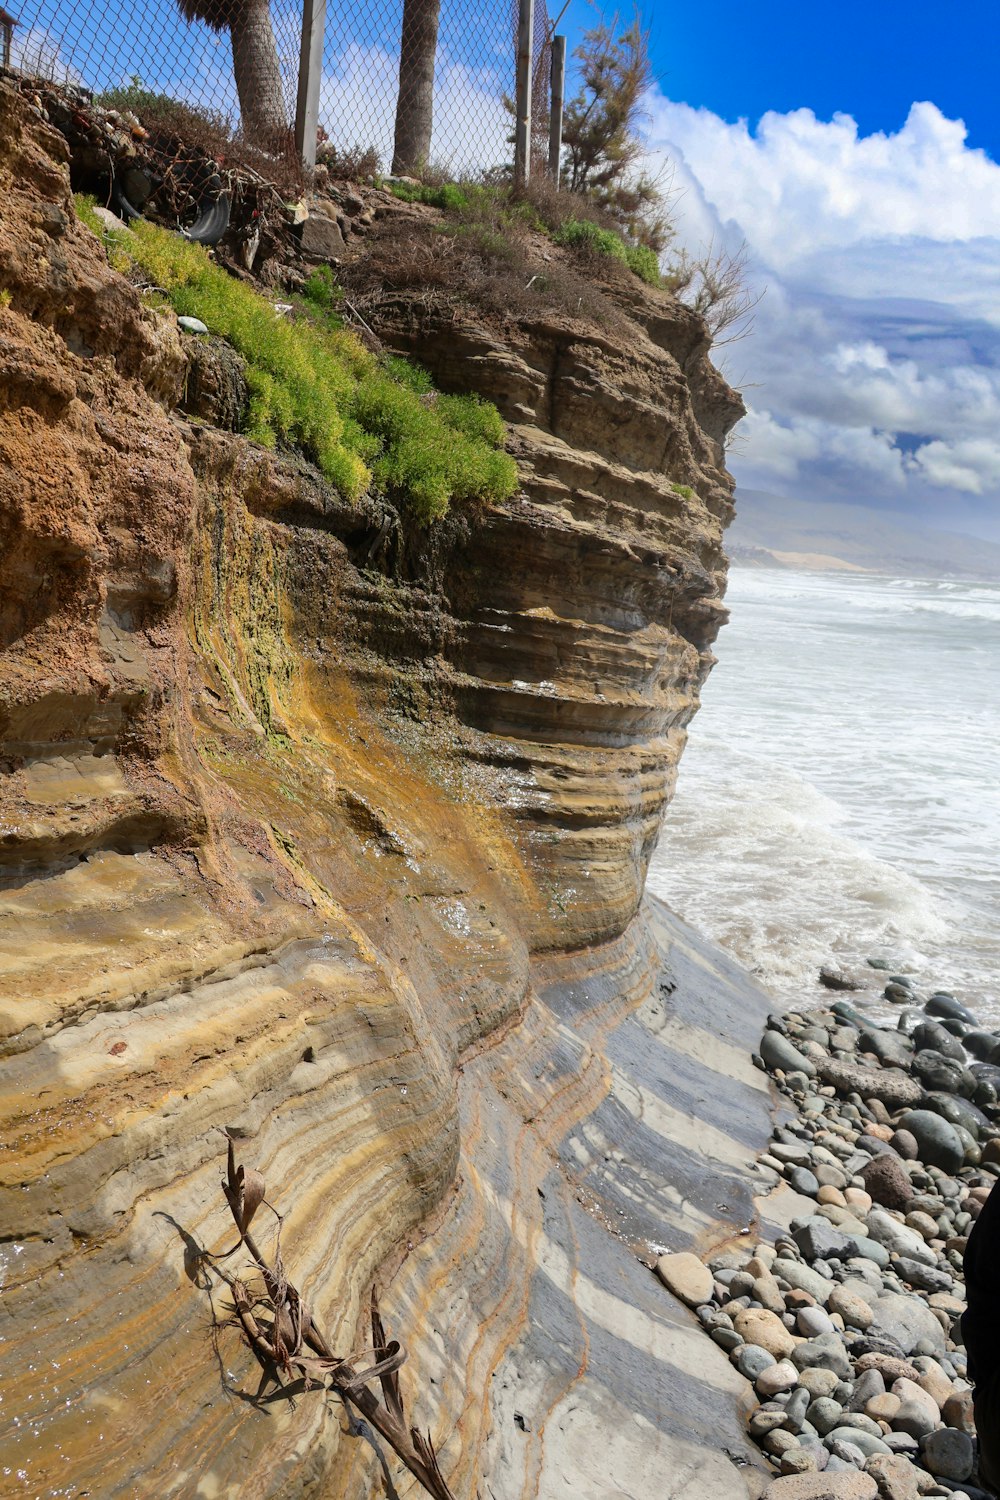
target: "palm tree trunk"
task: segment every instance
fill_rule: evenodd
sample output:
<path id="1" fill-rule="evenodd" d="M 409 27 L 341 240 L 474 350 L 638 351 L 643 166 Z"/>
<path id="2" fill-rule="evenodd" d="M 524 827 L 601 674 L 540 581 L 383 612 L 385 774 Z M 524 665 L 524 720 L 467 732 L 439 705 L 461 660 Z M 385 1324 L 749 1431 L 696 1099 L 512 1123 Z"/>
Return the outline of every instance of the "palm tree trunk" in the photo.
<path id="1" fill-rule="evenodd" d="M 244 136 L 256 144 L 271 149 L 280 146 L 289 129 L 285 108 L 281 74 L 268 0 L 245 0 L 234 6 L 231 33 L 234 73 L 240 104 Z"/>
<path id="2" fill-rule="evenodd" d="M 404 0 L 393 163 L 392 170 L 395 174 L 412 174 L 425 168 L 429 159 L 433 118 L 433 90 L 440 7 L 440 0 Z"/>

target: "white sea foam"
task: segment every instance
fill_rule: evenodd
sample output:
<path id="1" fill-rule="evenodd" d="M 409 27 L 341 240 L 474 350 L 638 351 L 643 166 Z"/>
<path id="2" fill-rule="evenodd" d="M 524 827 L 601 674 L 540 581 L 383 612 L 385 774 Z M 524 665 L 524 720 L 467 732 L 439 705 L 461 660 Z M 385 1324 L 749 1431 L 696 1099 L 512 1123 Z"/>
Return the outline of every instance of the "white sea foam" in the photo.
<path id="1" fill-rule="evenodd" d="M 728 594 L 733 618 L 716 647 L 719 658 L 681 764 L 677 795 L 650 871 L 650 887 L 747 963 L 783 998 L 811 989 L 819 964 L 834 959 L 851 964 L 875 954 L 908 966 L 929 981 L 947 982 L 1000 1023 L 1000 586 L 736 570 Z"/>

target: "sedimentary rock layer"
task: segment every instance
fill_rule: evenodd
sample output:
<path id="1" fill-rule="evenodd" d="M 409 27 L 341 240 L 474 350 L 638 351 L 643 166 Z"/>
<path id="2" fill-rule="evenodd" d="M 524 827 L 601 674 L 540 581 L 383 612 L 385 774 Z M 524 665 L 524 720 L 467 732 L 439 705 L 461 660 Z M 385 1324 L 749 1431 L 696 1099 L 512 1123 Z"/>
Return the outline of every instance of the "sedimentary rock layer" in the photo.
<path id="1" fill-rule="evenodd" d="M 0 627 L 4 651 L 0 679 L 0 1255 L 5 1381 L 3 1464 L 29 1491 L 110 1496 L 362 1494 L 377 1482 L 371 1448 L 343 1440 L 343 1413 L 315 1393 L 258 1409 L 250 1360 L 221 1320 L 226 1291 L 199 1256 L 232 1243 L 218 1179 L 228 1132 L 263 1172 L 283 1217 L 282 1250 L 335 1348 L 351 1349 L 372 1279 L 380 1277 L 393 1329 L 412 1350 L 414 1419 L 432 1426 L 457 1495 L 471 1495 L 487 1465 L 506 1494 L 551 1492 L 540 1426 L 571 1432 L 561 1317 L 589 1347 L 585 1402 L 598 1434 L 635 1411 L 641 1460 L 675 1451 L 666 1387 L 677 1315 L 658 1306 L 635 1254 L 657 1234 L 713 1236 L 734 1190 L 728 1169 L 749 1131 L 735 1116 L 683 1150 L 684 1121 L 699 1110 L 683 1044 L 661 1054 L 629 1017 L 655 999 L 661 964 L 639 908 L 644 870 L 719 619 L 727 493 L 717 414 L 737 409 L 708 369 L 701 329 L 664 297 L 632 316 L 628 350 L 580 323 L 471 349 L 469 326 L 448 347 L 513 419 L 525 490 L 514 504 L 419 532 L 374 497 L 353 510 L 311 470 L 182 414 L 187 356 L 171 318 L 150 310 L 72 213 L 64 141 L 0 82 Z M 484 1382 L 512 1391 L 512 1370 L 531 1396 L 534 1437 L 510 1468 L 505 1404 Z M 721 1164 L 719 1194 L 686 1206 L 707 1152 Z M 652 1330 L 609 1333 L 613 1309 L 640 1301 Z M 609 1398 L 619 1355 L 637 1361 L 629 1393 Z M 605 1173 L 593 1143 L 624 1158 Z M 516 374 L 517 403 L 502 390 L 501 368 Z M 552 1172 L 559 1218 L 545 1221 Z"/>

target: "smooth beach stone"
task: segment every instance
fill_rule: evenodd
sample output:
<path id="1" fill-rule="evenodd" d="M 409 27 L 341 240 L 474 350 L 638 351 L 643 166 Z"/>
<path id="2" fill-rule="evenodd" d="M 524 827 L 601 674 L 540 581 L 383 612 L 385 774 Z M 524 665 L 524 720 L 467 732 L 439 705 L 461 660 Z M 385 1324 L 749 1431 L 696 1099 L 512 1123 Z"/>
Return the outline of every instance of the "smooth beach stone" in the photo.
<path id="1" fill-rule="evenodd" d="M 804 1165 L 809 1161 L 811 1153 L 809 1146 L 802 1141 L 773 1141 L 769 1148 L 769 1154 L 783 1164 L 798 1165 Z"/>
<path id="2" fill-rule="evenodd" d="M 884 1435 L 884 1441 L 893 1453 L 911 1457 L 916 1460 L 919 1450 L 919 1443 L 907 1433 L 892 1431 Z"/>
<path id="3" fill-rule="evenodd" d="M 919 1147 L 915 1136 L 907 1130 L 897 1129 L 890 1140 L 890 1145 L 900 1158 L 904 1160 L 913 1161 L 918 1159 Z"/>
<path id="4" fill-rule="evenodd" d="M 818 1367 L 804 1370 L 798 1373 L 799 1384 L 808 1391 L 813 1400 L 832 1396 L 840 1382 L 835 1372 Z"/>
<path id="5" fill-rule="evenodd" d="M 894 1268 L 900 1277 L 913 1288 L 933 1293 L 951 1290 L 954 1285 L 954 1277 L 937 1267 L 900 1256 L 894 1261 Z"/>
<path id="6" fill-rule="evenodd" d="M 849 1466 L 859 1470 L 864 1468 L 866 1457 L 861 1449 L 842 1439 L 827 1437 L 827 1442 L 832 1456 L 829 1467 Z"/>
<path id="7" fill-rule="evenodd" d="M 791 1432 L 777 1427 L 761 1438 L 760 1445 L 763 1450 L 774 1457 L 778 1457 L 787 1451 L 797 1449 L 799 1445 L 798 1437 Z"/>
<path id="8" fill-rule="evenodd" d="M 794 1432 L 800 1432 L 810 1401 L 809 1392 L 805 1389 L 798 1386 L 789 1396 L 785 1409 L 788 1427 Z"/>
<path id="9" fill-rule="evenodd" d="M 821 1304 L 825 1304 L 835 1284 L 831 1279 L 822 1276 L 801 1262 L 785 1257 L 780 1257 L 774 1263 L 773 1272 L 776 1277 L 785 1281 L 792 1287 L 805 1291 Z"/>
<path id="10" fill-rule="evenodd" d="M 807 1409 L 807 1417 L 820 1435 L 824 1436 L 845 1422 L 844 1409 L 840 1403 L 830 1397 L 820 1397 L 813 1401 Z"/>
<path id="11" fill-rule="evenodd" d="M 853 1366 L 844 1346 L 837 1334 L 829 1334 L 796 1344 L 790 1355 L 793 1364 L 800 1370 L 819 1367 L 832 1371 L 841 1380 L 849 1381 L 853 1374 Z"/>
<path id="12" fill-rule="evenodd" d="M 791 1354 L 795 1347 L 795 1340 L 778 1316 L 764 1308 L 756 1309 L 749 1308 L 738 1313 L 734 1319 L 735 1330 L 750 1344 L 765 1350 L 777 1360 Z"/>
<path id="13" fill-rule="evenodd" d="M 863 1372 L 856 1378 L 852 1392 L 846 1403 L 847 1409 L 851 1411 L 863 1411 L 868 1401 L 880 1395 L 885 1394 L 886 1388 L 884 1380 L 880 1372 L 872 1368 Z"/>
<path id="14" fill-rule="evenodd" d="M 971 1079 L 964 1064 L 946 1056 L 933 1049 L 924 1049 L 915 1053 L 911 1063 L 911 1072 L 923 1083 L 925 1090 L 932 1090 L 954 1093 L 962 1092 L 967 1085 L 967 1076 Z"/>
<path id="15" fill-rule="evenodd" d="M 753 1284 L 753 1296 L 766 1309 L 779 1315 L 783 1313 L 785 1309 L 784 1298 L 773 1276 L 767 1274 L 756 1279 Z"/>
<path id="16" fill-rule="evenodd" d="M 994 1054 L 1000 1050 L 1000 1039 L 994 1034 L 976 1030 L 966 1032 L 963 1042 L 965 1050 L 979 1060 L 985 1062 L 991 1061 Z"/>
<path id="17" fill-rule="evenodd" d="M 975 1027 L 977 1023 L 971 1012 L 948 992 L 934 992 L 924 1006 L 924 1011 L 928 1016 L 937 1017 L 942 1017 L 961 1020 L 968 1026 Z"/>
<path id="18" fill-rule="evenodd" d="M 961 1042 L 938 1022 L 928 1019 L 917 1024 L 911 1034 L 911 1040 L 915 1049 L 919 1051 L 932 1050 L 965 1066 L 965 1051 Z"/>
<path id="19" fill-rule="evenodd" d="M 854 1426 L 845 1426 L 833 1429 L 827 1436 L 826 1441 L 829 1446 L 838 1441 L 856 1447 L 866 1459 L 874 1454 L 887 1454 L 891 1451 L 880 1436 L 877 1437 L 867 1430 Z"/>
<path id="20" fill-rule="evenodd" d="M 905 1215 L 905 1224 L 919 1234 L 926 1241 L 938 1237 L 938 1223 L 930 1214 L 919 1209 L 914 1209 Z"/>
<path id="21" fill-rule="evenodd" d="M 884 1270 L 889 1266 L 890 1254 L 887 1248 L 877 1241 L 865 1237 L 853 1236 L 851 1241 L 854 1252 L 852 1259 L 866 1260 L 873 1265 L 876 1270 Z"/>
<path id="22" fill-rule="evenodd" d="M 756 1439 L 762 1438 L 771 1431 L 785 1425 L 785 1413 L 783 1409 L 769 1410 L 764 1407 L 759 1407 L 751 1416 L 749 1422 L 749 1431 L 751 1436 Z"/>
<path id="23" fill-rule="evenodd" d="M 815 1197 L 819 1190 L 820 1185 L 814 1173 L 808 1168 L 801 1166 L 794 1166 L 787 1171 L 787 1180 L 794 1191 L 804 1196 Z"/>
<path id="24" fill-rule="evenodd" d="M 905 1356 L 913 1352 L 924 1352 L 916 1347 L 925 1341 L 929 1344 L 931 1353 L 945 1352 L 945 1335 L 935 1315 L 920 1298 L 899 1293 L 887 1292 L 878 1298 L 873 1307 L 874 1319 L 867 1336 L 885 1334 Z"/>
<path id="25" fill-rule="evenodd" d="M 916 1471 L 906 1458 L 893 1454 L 888 1455 L 874 1455 L 866 1463 L 864 1471 L 876 1480 L 882 1500 L 917 1500 L 920 1493 Z"/>
<path id="26" fill-rule="evenodd" d="M 943 1420 L 948 1427 L 958 1429 L 971 1435 L 975 1434 L 975 1424 L 972 1392 L 968 1390 L 954 1391 L 942 1405 L 941 1411 Z"/>
<path id="27" fill-rule="evenodd" d="M 946 1172 L 956 1172 L 962 1165 L 964 1153 L 960 1139 L 954 1127 L 940 1116 L 929 1110 L 909 1110 L 900 1118 L 899 1126 L 913 1134 L 917 1140 L 921 1161 L 928 1165 L 937 1166 Z"/>
<path id="28" fill-rule="evenodd" d="M 934 1399 L 940 1409 L 944 1405 L 953 1392 L 953 1381 L 937 1361 L 929 1358 L 920 1358 L 914 1361 L 921 1372 L 916 1383 Z"/>
<path id="29" fill-rule="evenodd" d="M 801 1446 L 784 1452 L 778 1461 L 779 1474 L 784 1475 L 794 1475 L 817 1472 L 820 1467 L 813 1453 Z"/>
<path id="30" fill-rule="evenodd" d="M 206 335 L 210 332 L 204 321 L 192 316 L 179 316 L 177 319 L 178 326 L 188 333 L 199 335 Z"/>
<path id="31" fill-rule="evenodd" d="M 994 1130 L 994 1126 L 988 1116 L 971 1100 L 960 1096 L 932 1091 L 925 1094 L 921 1102 L 922 1108 L 940 1115 L 954 1125 L 963 1128 L 976 1139 L 988 1139 Z"/>
<path id="32" fill-rule="evenodd" d="M 890 1392 L 900 1400 L 900 1407 L 892 1424 L 895 1429 L 906 1432 L 919 1439 L 940 1425 L 940 1410 L 934 1398 L 914 1381 L 904 1378 L 894 1381 Z"/>
<path id="33" fill-rule="evenodd" d="M 729 1283 L 729 1293 L 730 1299 L 736 1299 L 744 1297 L 753 1297 L 754 1278 L 745 1271 L 738 1271 Z"/>
<path id="34" fill-rule="evenodd" d="M 877 1029 L 864 1029 L 860 1034 L 858 1041 L 859 1050 L 874 1054 L 882 1065 L 907 1069 L 915 1049 L 910 1039 L 898 1031 Z"/>
<path id="35" fill-rule="evenodd" d="M 775 1357 L 765 1349 L 755 1344 L 745 1343 L 732 1355 L 733 1365 L 745 1378 L 753 1382 L 770 1366 L 776 1363 Z"/>
<path id="36" fill-rule="evenodd" d="M 818 1208 L 816 1217 L 823 1219 L 834 1225 L 849 1237 L 867 1237 L 867 1227 L 866 1218 L 859 1218 L 854 1210 L 847 1206 L 841 1207 L 837 1205 L 823 1205 Z"/>
<path id="37" fill-rule="evenodd" d="M 661 1254 L 656 1263 L 656 1270 L 660 1279 L 671 1292 L 689 1307 L 695 1308 L 711 1299 L 714 1279 L 711 1271 L 691 1252 Z"/>
<path id="38" fill-rule="evenodd" d="M 867 1224 L 870 1237 L 893 1254 L 921 1262 L 930 1266 L 936 1266 L 937 1258 L 933 1249 L 926 1245 L 922 1236 L 914 1230 L 893 1218 L 882 1209 L 872 1208 L 867 1217 Z"/>
<path id="39" fill-rule="evenodd" d="M 822 1181 L 821 1174 L 829 1174 L 837 1170 L 826 1166 L 820 1166 L 816 1171 L 816 1176 L 821 1185 L 816 1196 L 819 1204 L 843 1207 L 847 1208 L 847 1202 L 841 1187 Z M 846 1185 L 846 1178 L 843 1173 L 838 1174 Z"/>
<path id="40" fill-rule="evenodd" d="M 975 1451 L 973 1441 L 968 1434 L 956 1429 L 942 1428 L 929 1434 L 921 1445 L 921 1458 L 931 1473 L 944 1478 L 959 1481 L 968 1479 L 972 1472 Z"/>
<path id="41" fill-rule="evenodd" d="M 769 1400 L 776 1396 L 795 1388 L 799 1381 L 799 1371 L 788 1360 L 781 1360 L 763 1370 L 754 1382 L 756 1394 L 764 1400 Z"/>
<path id="42" fill-rule="evenodd" d="M 710 1337 L 716 1344 L 726 1352 L 730 1353 L 741 1346 L 744 1342 L 741 1336 L 731 1328 L 718 1327 L 710 1330 Z"/>
<path id="43" fill-rule="evenodd" d="M 878 1352 L 864 1352 L 856 1361 L 855 1368 L 859 1375 L 871 1370 L 876 1370 L 887 1384 L 901 1378 L 909 1379 L 915 1382 L 919 1379 L 919 1370 L 907 1359 Z"/>
<path id="44" fill-rule="evenodd" d="M 909 1003 L 912 999 L 912 992 L 910 986 L 891 980 L 883 990 L 884 998 L 893 1003 Z"/>
<path id="45" fill-rule="evenodd" d="M 848 1326 L 864 1330 L 870 1326 L 874 1316 L 871 1307 L 864 1298 L 842 1286 L 837 1286 L 830 1295 L 827 1305 L 829 1311 L 840 1315 Z"/>
<path id="46" fill-rule="evenodd" d="M 824 1334 L 830 1334 L 835 1331 L 834 1326 L 827 1312 L 816 1306 L 801 1308 L 796 1315 L 796 1320 L 799 1332 L 806 1338 L 811 1338 Z"/>
<path id="47" fill-rule="evenodd" d="M 863 1409 L 866 1415 L 877 1422 L 885 1422 L 890 1424 L 899 1411 L 901 1404 L 900 1398 L 888 1392 L 872 1397 L 865 1405 Z"/>
<path id="48" fill-rule="evenodd" d="M 844 1190 L 844 1195 L 848 1206 L 852 1211 L 866 1215 L 873 1205 L 872 1196 L 862 1187 L 851 1185 Z"/>
<path id="49" fill-rule="evenodd" d="M 798 1072 L 803 1073 L 808 1079 L 816 1076 L 816 1065 L 797 1049 L 790 1040 L 775 1030 L 768 1029 L 762 1037 L 759 1050 L 762 1058 L 769 1071 Z"/>

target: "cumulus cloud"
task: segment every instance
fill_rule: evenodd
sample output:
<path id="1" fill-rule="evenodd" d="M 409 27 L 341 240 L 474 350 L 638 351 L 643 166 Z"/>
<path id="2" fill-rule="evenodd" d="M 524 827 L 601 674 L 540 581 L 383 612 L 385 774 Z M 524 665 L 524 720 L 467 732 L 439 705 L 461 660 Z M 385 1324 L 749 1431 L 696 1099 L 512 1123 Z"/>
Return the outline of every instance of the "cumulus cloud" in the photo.
<path id="1" fill-rule="evenodd" d="M 655 97 L 650 104 L 652 153 L 673 164 L 681 242 L 690 248 L 710 242 L 733 252 L 745 241 L 754 283 L 767 286 L 750 342 L 740 346 L 740 369 L 747 370 L 751 410 L 732 464 L 741 482 L 794 494 L 939 506 L 947 492 L 1000 501 L 1000 165 L 967 144 L 965 127 L 928 102 L 915 103 L 898 132 L 863 135 L 846 114 L 821 122 L 810 110 L 766 114 L 753 131 L 745 120 L 730 124 L 709 112 Z"/>

